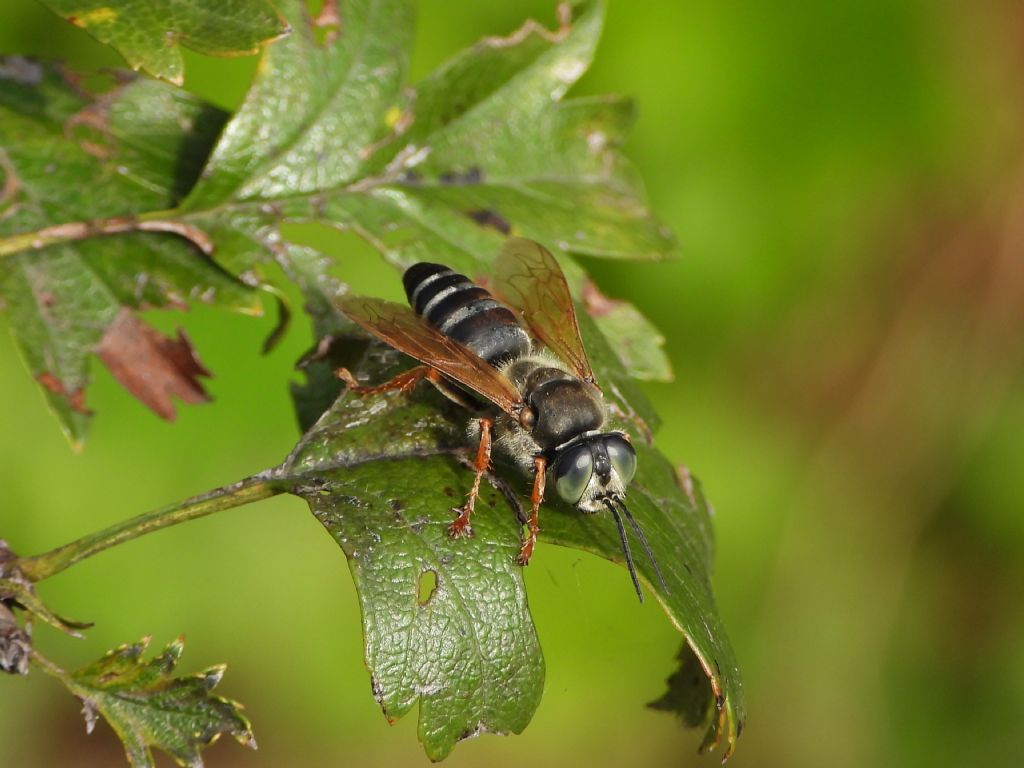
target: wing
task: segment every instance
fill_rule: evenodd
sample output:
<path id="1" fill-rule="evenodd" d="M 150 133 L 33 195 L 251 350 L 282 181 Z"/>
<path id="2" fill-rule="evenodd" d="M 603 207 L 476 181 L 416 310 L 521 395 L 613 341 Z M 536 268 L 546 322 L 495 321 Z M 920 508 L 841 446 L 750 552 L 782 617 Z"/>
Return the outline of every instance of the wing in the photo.
<path id="1" fill-rule="evenodd" d="M 518 416 L 523 402 L 520 393 L 508 379 L 501 375 L 483 359 L 464 346 L 425 324 L 408 306 L 369 297 L 345 295 L 338 302 L 339 308 L 347 317 L 390 346 L 418 360 L 485 398 L 510 415 Z"/>
<path id="2" fill-rule="evenodd" d="M 551 253 L 536 242 L 521 238 L 509 238 L 504 244 L 498 257 L 492 289 L 498 299 L 519 311 L 530 332 L 541 342 L 567 363 L 575 374 L 593 383 L 594 377 L 580 334 L 573 302 L 562 270 Z"/>

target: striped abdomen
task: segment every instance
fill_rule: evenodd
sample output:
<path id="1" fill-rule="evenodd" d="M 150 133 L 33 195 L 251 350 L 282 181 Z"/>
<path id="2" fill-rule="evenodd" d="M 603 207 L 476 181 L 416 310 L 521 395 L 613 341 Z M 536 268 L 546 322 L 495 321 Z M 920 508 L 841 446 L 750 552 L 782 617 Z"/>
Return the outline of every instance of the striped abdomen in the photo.
<path id="1" fill-rule="evenodd" d="M 403 281 L 408 300 L 414 311 L 443 334 L 463 344 L 494 366 L 529 353 L 531 344 L 528 336 L 511 311 L 497 302 L 486 290 L 474 284 L 466 277 L 442 265 L 423 262 L 415 264 L 405 271 Z"/>

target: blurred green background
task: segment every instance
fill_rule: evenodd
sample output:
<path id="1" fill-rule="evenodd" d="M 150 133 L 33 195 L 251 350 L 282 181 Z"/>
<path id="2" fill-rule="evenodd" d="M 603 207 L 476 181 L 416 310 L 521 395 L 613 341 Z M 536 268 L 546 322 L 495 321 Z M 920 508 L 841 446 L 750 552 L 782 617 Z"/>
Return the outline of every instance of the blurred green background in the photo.
<path id="1" fill-rule="evenodd" d="M 838 0 L 832 3 L 612 2 L 598 59 L 577 92 L 631 94 L 641 113 L 626 149 L 645 177 L 653 206 L 681 237 L 681 258 L 666 264 L 587 263 L 607 292 L 635 301 L 664 332 L 678 380 L 646 387 L 664 417 L 659 446 L 701 478 L 717 510 L 716 595 L 746 678 L 748 720 L 733 766 L 1011 765 L 1024 753 L 1024 338 L 1024 6 L 1014 1 Z M 183 670 L 229 661 L 223 692 L 246 703 L 261 749 L 253 754 L 225 741 L 207 753 L 210 766 L 422 765 L 427 763 L 415 739 L 414 715 L 389 728 L 374 703 L 362 661 L 358 609 L 344 559 L 298 499 L 279 498 L 160 533 L 96 557 L 46 583 L 42 593 L 57 612 L 97 622 L 84 642 L 37 630 L 41 649 L 71 666 L 150 632 L 160 644 L 187 633 Z M 175 425 L 159 422 L 97 366 L 88 404 L 98 413 L 85 453 L 72 455 L 7 334 L 0 335 L 0 532 L 19 553 L 35 553 L 142 511 L 223 484 L 279 462 L 297 437 L 286 385 L 309 339 L 302 318 L 272 355 L 257 354 L 272 319 L 255 320 L 198 308 L 186 314 L 152 313 L 162 327 L 185 326 L 212 372 L 213 405 L 183 408 Z M 700 735 L 642 706 L 661 692 L 679 639 L 654 604 L 638 605 L 623 571 L 601 560 L 541 546 L 526 575 L 549 673 L 545 698 L 532 724 L 520 738 L 484 737 L 458 746 L 447 765 L 713 765 L 694 754 Z M 49 680 L 34 675 L 0 685 L 0 764 L 7 766 L 116 766 L 121 749 L 105 726 L 87 738 L 76 702 Z M 423 0 L 413 70 L 416 78 L 483 34 L 508 33 L 529 15 L 553 24 L 551 2 L 482 3 Z M 0 11 L 0 51 L 62 57 L 76 67 L 118 66 L 118 57 L 31 0 L 5 0 Z M 254 60 L 217 60 L 189 55 L 187 87 L 227 108 L 239 103 Z M 360 292 L 397 296 L 397 278 L 353 237 L 324 243 Z"/>

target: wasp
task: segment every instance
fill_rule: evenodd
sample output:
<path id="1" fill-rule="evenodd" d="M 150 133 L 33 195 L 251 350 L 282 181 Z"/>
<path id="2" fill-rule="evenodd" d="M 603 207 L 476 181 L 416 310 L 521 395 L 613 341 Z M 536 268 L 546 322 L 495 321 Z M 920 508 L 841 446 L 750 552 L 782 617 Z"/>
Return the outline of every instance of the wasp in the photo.
<path id="1" fill-rule="evenodd" d="M 609 412 L 585 351 L 568 285 L 555 257 L 540 244 L 523 238 L 508 238 L 501 249 L 488 290 L 444 265 L 424 262 L 413 264 L 404 273 L 403 282 L 409 306 L 369 297 L 346 295 L 339 300 L 341 312 L 378 339 L 422 363 L 378 386 L 361 386 L 346 368 L 336 372 L 354 393 L 367 394 L 395 390 L 407 392 L 424 379 L 472 414 L 468 434 L 477 441 L 472 488 L 448 530 L 452 537 L 472 535 L 471 521 L 482 478 L 490 469 L 493 447 L 532 475 L 531 509 L 527 523 L 528 531 L 517 558 L 523 566 L 530 561 L 539 531 L 539 513 L 550 478 L 559 497 L 587 515 L 607 510 L 614 520 L 636 593 L 644 600 L 622 518 L 630 524 L 664 587 L 665 581 L 644 533 L 625 504 L 626 489 L 636 471 L 637 455 L 626 432 L 602 429 Z"/>

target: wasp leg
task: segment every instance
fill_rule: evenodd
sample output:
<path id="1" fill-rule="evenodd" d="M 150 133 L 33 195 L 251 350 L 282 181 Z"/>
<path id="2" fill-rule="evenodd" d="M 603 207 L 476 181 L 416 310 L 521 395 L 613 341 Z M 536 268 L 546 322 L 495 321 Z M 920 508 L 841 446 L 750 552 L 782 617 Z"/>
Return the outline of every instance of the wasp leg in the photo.
<path id="1" fill-rule="evenodd" d="M 524 566 L 528 564 L 533 552 L 539 530 L 539 510 L 544 498 L 546 473 L 546 459 L 538 456 L 534 458 L 534 479 L 531 497 L 531 510 L 528 522 L 529 532 L 526 540 L 523 544 L 517 559 L 518 563 Z"/>
<path id="2" fill-rule="evenodd" d="M 459 515 L 448 528 L 449 533 L 452 537 L 473 536 L 470 521 L 479 492 L 481 477 L 489 470 L 492 443 L 491 436 L 493 422 L 487 418 L 479 418 L 480 436 L 477 454 L 473 466 L 475 473 L 474 481 L 465 504 L 460 508 L 452 508 Z"/>
<path id="3" fill-rule="evenodd" d="M 408 370 L 381 384 L 374 386 L 362 386 L 347 368 L 340 368 L 335 371 L 335 375 L 345 383 L 350 391 L 359 395 L 375 394 L 395 390 L 405 393 L 412 389 L 422 378 L 431 379 L 436 372 L 428 366 L 422 365 Z"/>

